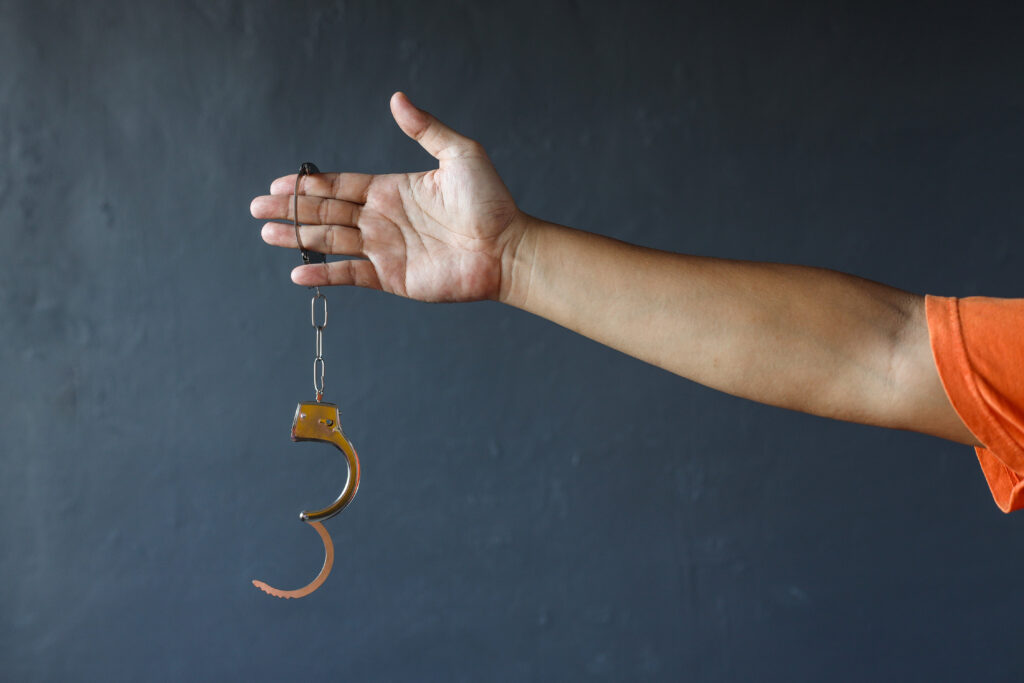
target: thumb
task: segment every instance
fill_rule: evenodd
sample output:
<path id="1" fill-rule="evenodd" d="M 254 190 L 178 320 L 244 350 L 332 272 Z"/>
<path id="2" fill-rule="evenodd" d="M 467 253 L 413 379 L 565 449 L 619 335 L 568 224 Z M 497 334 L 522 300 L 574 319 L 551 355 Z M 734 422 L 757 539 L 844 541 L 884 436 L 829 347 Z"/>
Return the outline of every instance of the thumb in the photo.
<path id="1" fill-rule="evenodd" d="M 390 107 L 395 120 L 404 133 L 418 142 L 429 153 L 438 160 L 442 160 L 468 156 L 482 155 L 483 151 L 478 143 L 454 131 L 427 112 L 415 107 L 403 92 L 395 92 L 390 101 Z"/>

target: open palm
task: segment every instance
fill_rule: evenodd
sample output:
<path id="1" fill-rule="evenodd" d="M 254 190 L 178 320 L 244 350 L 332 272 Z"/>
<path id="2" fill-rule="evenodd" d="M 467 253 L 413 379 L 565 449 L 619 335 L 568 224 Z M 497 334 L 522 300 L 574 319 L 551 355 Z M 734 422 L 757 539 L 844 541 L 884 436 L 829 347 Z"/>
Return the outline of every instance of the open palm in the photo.
<path id="1" fill-rule="evenodd" d="M 397 124 L 440 162 L 438 169 L 417 173 L 377 175 L 349 173 L 306 175 L 299 185 L 298 213 L 303 246 L 311 250 L 360 258 L 303 266 L 294 269 L 291 279 L 302 285 L 353 285 L 373 288 L 424 301 L 466 301 L 498 298 L 502 290 L 504 257 L 513 252 L 521 237 L 523 217 L 480 144 L 455 132 L 427 113 L 414 107 L 404 95 L 396 92 L 390 104 Z M 253 199 L 251 215 L 271 221 L 263 226 L 262 237 L 269 244 L 297 249 L 293 226 L 280 221 L 291 221 L 295 175 L 275 179 L 270 194 Z"/>

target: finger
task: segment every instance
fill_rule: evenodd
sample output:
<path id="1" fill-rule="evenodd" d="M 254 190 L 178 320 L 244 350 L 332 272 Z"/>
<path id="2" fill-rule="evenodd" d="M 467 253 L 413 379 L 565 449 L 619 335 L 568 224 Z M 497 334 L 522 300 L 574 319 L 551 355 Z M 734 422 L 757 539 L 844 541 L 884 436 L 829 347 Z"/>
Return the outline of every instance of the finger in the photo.
<path id="1" fill-rule="evenodd" d="M 304 225 L 300 227 L 302 244 L 305 249 L 321 253 L 354 256 L 365 256 L 363 249 L 362 232 L 356 228 L 333 225 Z M 294 227 L 288 224 L 268 221 L 262 228 L 261 237 L 269 245 L 290 248 L 298 248 Z"/>
<path id="2" fill-rule="evenodd" d="M 367 191 L 374 176 L 370 174 L 352 173 L 321 173 L 304 176 L 300 182 L 298 194 L 302 195 L 326 197 L 360 203 L 365 203 Z M 269 191 L 273 195 L 294 194 L 296 173 L 273 180 Z"/>
<path id="3" fill-rule="evenodd" d="M 472 156 L 484 156 L 483 148 L 475 141 L 456 132 L 428 113 L 415 107 L 404 93 L 396 92 L 392 97 L 390 102 L 391 110 L 397 124 L 408 136 L 419 142 L 422 147 L 435 158 L 441 160 Z"/>
<path id="4" fill-rule="evenodd" d="M 329 225 L 345 225 L 357 228 L 362 206 L 348 201 L 317 197 L 298 196 L 298 221 L 304 224 Z M 253 217 L 257 218 L 293 221 L 293 195 L 265 195 L 257 197 L 252 201 L 250 208 Z"/>
<path id="5" fill-rule="evenodd" d="M 321 264 L 313 264 L 300 266 L 294 269 L 291 274 L 292 281 L 297 284 L 307 286 L 348 285 L 380 290 L 381 286 L 378 275 L 371 261 L 365 260 L 344 260 Z"/>

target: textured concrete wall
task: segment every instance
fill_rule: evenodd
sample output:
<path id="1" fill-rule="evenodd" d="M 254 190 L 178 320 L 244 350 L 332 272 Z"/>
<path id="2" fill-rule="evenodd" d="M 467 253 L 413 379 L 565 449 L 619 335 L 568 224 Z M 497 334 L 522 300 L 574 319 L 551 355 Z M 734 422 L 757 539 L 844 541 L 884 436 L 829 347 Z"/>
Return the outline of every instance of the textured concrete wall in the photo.
<path id="1" fill-rule="evenodd" d="M 1024 96 L 1019 16 L 894 8 L 873 12 L 856 3 L 690 3 L 673 7 L 607 2 L 74 3 L 0 1 L 0 679 L 15 681 L 349 680 L 362 681 L 678 680 L 717 681 L 1010 680 L 1018 671 L 1022 516 L 1002 516 L 992 504 L 970 449 L 922 436 L 829 422 L 717 394 L 498 304 L 424 305 L 369 291 L 331 290 L 326 347 L 329 392 L 363 458 L 363 488 L 352 508 L 328 524 L 339 550 L 333 576 L 313 598 L 272 600 L 249 585 L 254 576 L 285 587 L 304 584 L 319 568 L 320 541 L 295 519 L 298 510 L 331 500 L 344 476 L 343 460 L 328 449 L 288 441 L 294 403 L 311 398 L 308 293 L 287 281 L 297 255 L 263 245 L 247 205 L 272 179 L 311 159 L 323 169 L 383 172 L 425 169 L 431 161 L 390 119 L 386 100 L 396 88 L 486 146 L 522 207 L 532 214 L 639 243 L 683 252 L 822 265 L 920 292 L 1019 296 Z"/>

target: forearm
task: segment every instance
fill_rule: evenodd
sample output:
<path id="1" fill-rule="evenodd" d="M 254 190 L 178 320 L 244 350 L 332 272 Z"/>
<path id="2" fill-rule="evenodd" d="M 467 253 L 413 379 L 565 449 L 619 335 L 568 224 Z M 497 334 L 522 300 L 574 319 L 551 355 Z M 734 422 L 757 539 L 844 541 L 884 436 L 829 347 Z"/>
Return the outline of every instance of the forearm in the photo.
<path id="1" fill-rule="evenodd" d="M 765 403 L 840 419 L 911 429 L 894 405 L 901 388 L 893 386 L 899 376 L 897 353 L 908 320 L 920 307 L 920 297 L 864 279 L 822 269 L 691 256 L 662 252 L 527 218 L 527 229 L 505 268 L 510 280 L 503 300 L 628 354 L 715 389 Z"/>

